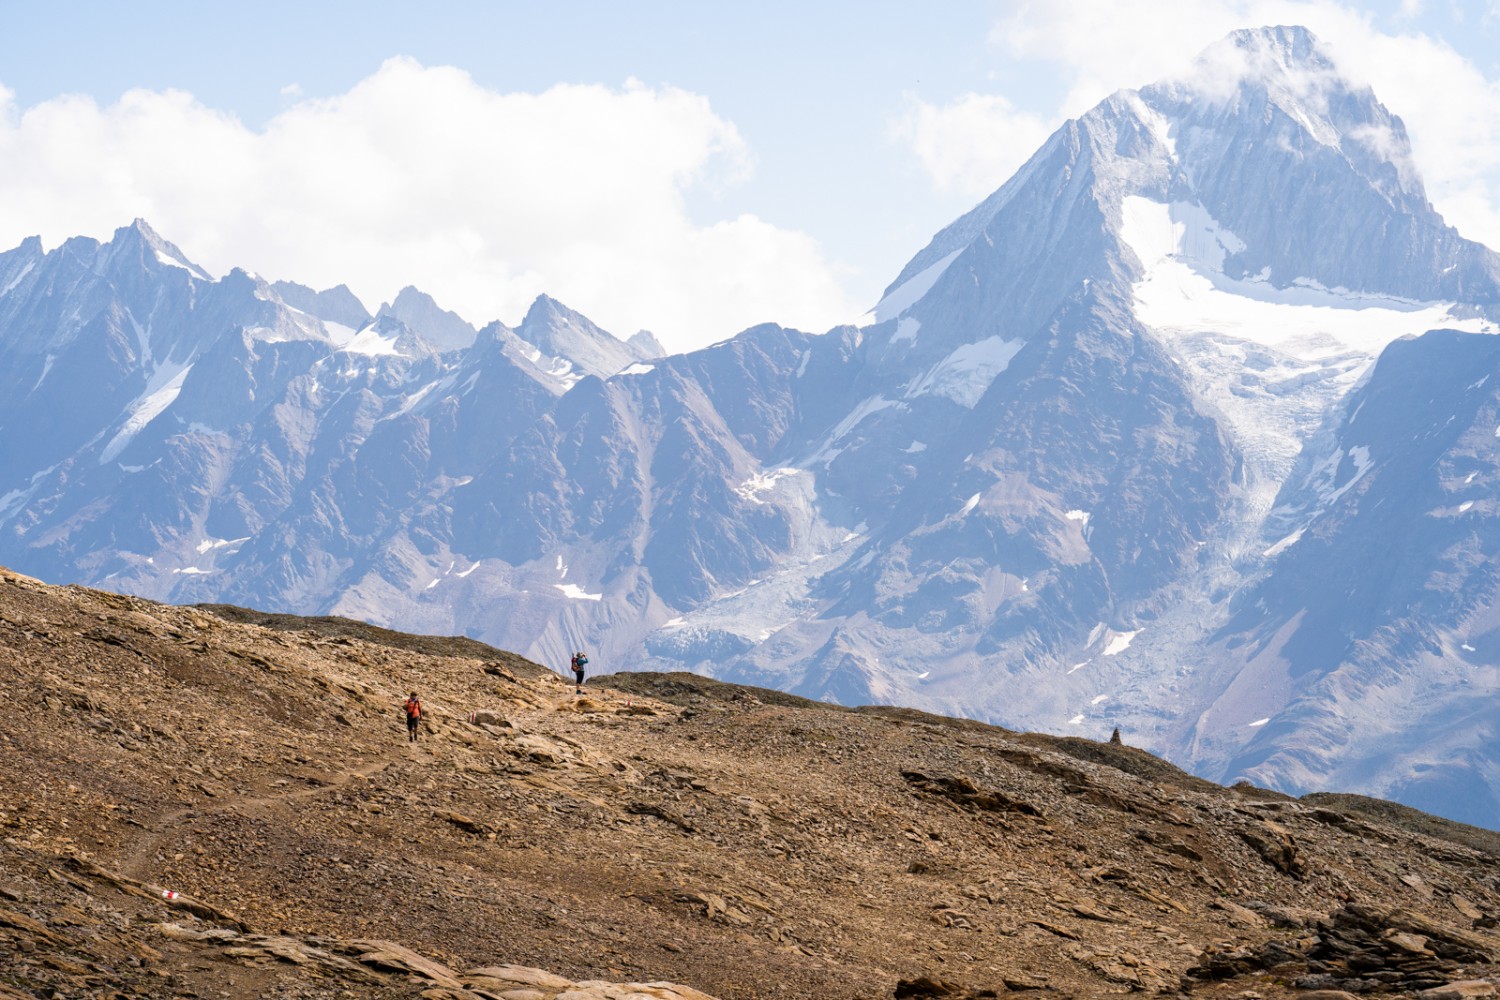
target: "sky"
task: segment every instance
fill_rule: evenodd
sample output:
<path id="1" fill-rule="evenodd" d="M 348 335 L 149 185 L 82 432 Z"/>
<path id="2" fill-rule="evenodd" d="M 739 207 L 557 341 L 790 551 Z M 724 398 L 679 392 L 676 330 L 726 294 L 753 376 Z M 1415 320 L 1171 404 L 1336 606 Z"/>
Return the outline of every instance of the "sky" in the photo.
<path id="1" fill-rule="evenodd" d="M 1430 200 L 1462 234 L 1500 249 L 1500 0 L 1398 0 L 1360 4 L 1315 0 L 947 0 L 942 4 L 862 2 L 436 2 L 426 5 L 331 0 L 245 4 L 0 1 L 0 249 L 39 234 L 48 250 L 75 234 L 102 239 L 139 216 L 213 275 L 237 267 L 321 289 L 345 283 L 373 310 L 412 284 L 475 324 L 517 324 L 536 295 L 549 294 L 621 337 L 649 328 L 673 352 L 705 345 L 764 321 L 816 332 L 859 319 L 931 236 L 1003 183 L 1055 128 L 1121 87 L 1138 87 L 1184 69 L 1201 49 L 1239 26 L 1304 23 L 1326 42 L 1341 67 L 1405 120 Z"/>

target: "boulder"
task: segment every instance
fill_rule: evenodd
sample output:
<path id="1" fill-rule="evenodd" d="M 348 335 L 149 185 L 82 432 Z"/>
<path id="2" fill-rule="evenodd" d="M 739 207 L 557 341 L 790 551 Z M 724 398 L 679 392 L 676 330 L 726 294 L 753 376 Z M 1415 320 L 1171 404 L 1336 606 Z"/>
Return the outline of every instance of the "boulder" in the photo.
<path id="1" fill-rule="evenodd" d="M 460 813 L 449 810 L 436 810 L 433 815 L 438 818 L 444 820 L 464 831 L 478 835 L 485 835 L 493 831 L 489 825 Z"/>
<path id="2" fill-rule="evenodd" d="M 487 989 L 503 988 L 500 984 L 504 986 L 531 986 L 552 990 L 562 990 L 573 986 L 572 981 L 540 969 L 513 965 L 501 965 L 473 969 L 468 971 L 463 978 L 472 986 L 481 986 Z M 479 979 L 492 980 L 493 984 L 489 983 L 479 984 L 474 981 Z"/>
<path id="3" fill-rule="evenodd" d="M 1467 1000 L 1471 998 L 1492 997 L 1497 995 L 1497 990 L 1494 984 L 1484 980 L 1464 980 L 1450 983 L 1422 991 L 1417 995 L 1425 1000 Z"/>
<path id="4" fill-rule="evenodd" d="M 357 959 L 360 963 L 377 969 L 411 974 L 449 989 L 463 989 L 464 985 L 453 970 L 439 962 L 425 957 L 403 946 L 389 941 L 376 940 L 357 942 L 362 950 Z"/>
<path id="5" fill-rule="evenodd" d="M 1286 828 L 1270 820 L 1264 820 L 1259 823 L 1238 831 L 1241 838 L 1269 864 L 1281 872 L 1297 877 L 1305 874 L 1305 864 L 1300 855 L 1295 839 Z"/>
<path id="6" fill-rule="evenodd" d="M 491 710 L 476 710 L 469 713 L 469 721 L 475 725 L 486 726 L 494 726 L 506 729 L 511 728 L 511 723 L 505 716 L 498 712 Z"/>
<path id="7" fill-rule="evenodd" d="M 484 664 L 482 668 L 483 672 L 489 675 L 498 677 L 511 683 L 518 683 L 517 679 L 513 673 L 504 667 L 497 663 L 492 662 Z"/>

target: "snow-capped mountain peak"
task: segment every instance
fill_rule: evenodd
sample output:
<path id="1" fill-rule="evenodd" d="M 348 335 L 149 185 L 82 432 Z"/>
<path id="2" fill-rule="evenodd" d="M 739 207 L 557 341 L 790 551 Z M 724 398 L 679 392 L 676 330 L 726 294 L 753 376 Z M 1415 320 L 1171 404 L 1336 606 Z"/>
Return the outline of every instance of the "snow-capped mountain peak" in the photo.
<path id="1" fill-rule="evenodd" d="M 1327 47 L 1305 28 L 1280 26 L 1238 31 L 1203 51 L 1186 75 L 1146 88 L 1156 104 L 1192 103 L 1199 121 L 1206 115 L 1278 112 L 1289 126 L 1324 147 L 1341 152 L 1366 179 L 1407 208 L 1426 208 L 1425 191 L 1411 157 L 1410 143 L 1403 122 L 1380 103 L 1369 86 L 1354 81 L 1341 68 Z"/>
<path id="2" fill-rule="evenodd" d="M 1279 26 L 1238 30 L 1206 48 L 1195 60 L 1189 73 L 1166 84 L 1190 90 L 1200 102 L 1224 105 L 1262 96 L 1300 122 L 1319 142 L 1336 147 L 1339 143 L 1339 130 L 1330 117 L 1331 97 L 1349 95 L 1350 87 L 1322 44 L 1308 29 L 1299 26 Z"/>
<path id="3" fill-rule="evenodd" d="M 239 271 L 206 283 L 148 228 L 0 254 L 0 558 L 30 573 L 169 597 L 352 615 L 428 633 L 466 632 L 553 663 L 584 647 L 605 668 L 689 669 L 845 702 L 900 702 L 1053 732 L 1107 735 L 1111 726 L 1208 774 L 1306 790 L 1328 775 L 1377 794 L 1441 796 L 1473 818 L 1500 819 L 1500 766 L 1474 747 L 1493 746 L 1493 716 L 1466 708 L 1500 698 L 1500 377 L 1500 258 L 1444 224 L 1409 171 L 1402 125 L 1304 29 L 1238 31 L 1182 78 L 1117 93 L 1058 129 L 1013 178 L 912 256 L 865 325 L 814 335 L 767 324 L 700 351 L 667 358 L 646 335 L 623 342 L 552 298 L 539 297 L 516 330 L 491 322 L 468 345 L 437 353 L 422 341 L 449 319 L 429 297 L 407 289 L 374 320 L 350 294 L 263 283 Z"/>
<path id="4" fill-rule="evenodd" d="M 517 336 L 537 349 L 551 370 L 563 372 L 565 367 L 575 378 L 587 375 L 605 378 L 634 363 L 658 356 L 659 345 L 652 338 L 621 341 L 576 311 L 546 295 L 540 295 L 534 301 L 516 332 Z"/>

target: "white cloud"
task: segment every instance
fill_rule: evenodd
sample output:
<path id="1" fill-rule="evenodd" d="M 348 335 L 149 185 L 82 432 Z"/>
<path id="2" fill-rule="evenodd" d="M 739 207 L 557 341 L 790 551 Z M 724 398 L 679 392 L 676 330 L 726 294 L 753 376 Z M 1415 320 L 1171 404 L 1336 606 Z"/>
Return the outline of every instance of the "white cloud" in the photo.
<path id="1" fill-rule="evenodd" d="M 1038 149 L 1049 133 L 1050 125 L 1039 117 L 1017 110 L 1007 97 L 969 93 L 946 106 L 936 106 L 908 94 L 903 108 L 889 123 L 889 135 L 895 140 L 908 144 L 938 188 L 982 198 L 997 188 Z"/>
<path id="2" fill-rule="evenodd" d="M 139 215 L 213 273 L 237 266 L 319 287 L 347 282 L 372 308 L 413 283 L 474 322 L 517 321 L 533 297 L 545 291 L 622 336 L 647 327 L 676 350 L 716 340 L 766 318 L 819 331 L 856 313 L 815 240 L 748 215 L 703 226 L 688 216 L 683 193 L 694 185 L 730 185 L 748 172 L 749 151 L 734 125 L 716 116 L 705 98 L 672 87 L 559 85 L 540 93 L 498 93 L 479 86 L 464 72 L 396 58 L 341 96 L 292 103 L 258 132 L 178 91 L 133 90 L 107 108 L 81 97 L 62 97 L 22 110 L 9 90 L 0 92 L 0 245 L 9 246 L 35 232 L 50 245 L 71 235 L 103 236 Z"/>
<path id="3" fill-rule="evenodd" d="M 1329 46 L 1336 62 L 1352 79 L 1371 84 L 1378 98 L 1405 121 L 1412 143 L 1415 165 L 1436 208 L 1465 235 L 1500 249 L 1500 85 L 1444 42 L 1419 32 L 1378 30 L 1369 14 L 1330 0 L 1048 0 L 1012 3 L 993 31 L 993 38 L 1009 55 L 1051 61 L 1066 73 L 1071 86 L 1058 116 L 1075 116 L 1118 88 L 1139 86 L 1182 71 L 1194 54 L 1234 29 L 1271 24 L 1305 24 Z M 1415 3 L 1404 10 L 1403 26 L 1422 6 Z"/>

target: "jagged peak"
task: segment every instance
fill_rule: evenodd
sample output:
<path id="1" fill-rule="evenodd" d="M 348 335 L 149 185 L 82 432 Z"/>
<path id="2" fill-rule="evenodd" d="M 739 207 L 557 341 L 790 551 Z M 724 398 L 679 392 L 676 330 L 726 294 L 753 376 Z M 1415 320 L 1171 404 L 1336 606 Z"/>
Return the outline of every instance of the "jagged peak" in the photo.
<path id="1" fill-rule="evenodd" d="M 642 360 L 650 360 L 667 356 L 668 352 L 651 331 L 643 329 L 628 337 L 625 343 L 640 356 Z"/>
<path id="2" fill-rule="evenodd" d="M 297 283 L 282 280 L 271 283 L 271 289 L 285 304 L 326 322 L 332 322 L 357 330 L 369 324 L 373 317 L 354 293 L 344 283 L 319 291 Z"/>
<path id="3" fill-rule="evenodd" d="M 576 373 L 567 377 L 575 379 L 577 373 L 606 377 L 635 361 L 645 360 L 639 352 L 640 345 L 630 346 L 583 315 L 543 293 L 535 299 L 516 332 L 520 338 L 537 349 L 546 357 L 565 361 L 576 368 Z"/>
<path id="4" fill-rule="evenodd" d="M 413 331 L 441 350 L 466 349 L 474 343 L 477 333 L 476 328 L 454 312 L 442 308 L 432 296 L 414 286 L 408 285 L 400 290 L 394 300 L 381 306 L 376 316 L 393 316 L 399 318 Z"/>
<path id="5" fill-rule="evenodd" d="M 400 290 L 393 301 L 382 305 L 381 312 L 392 312 L 399 309 L 404 305 L 417 304 L 440 308 L 434 297 L 413 285 L 407 285 Z"/>
<path id="6" fill-rule="evenodd" d="M 596 336 L 601 336 L 613 341 L 619 341 L 612 334 L 601 328 L 587 317 L 557 300 L 545 294 L 541 294 L 535 299 L 518 329 L 529 332 L 538 329 L 546 329 L 561 325 L 579 329 Z"/>
<path id="7" fill-rule="evenodd" d="M 136 218 L 128 225 L 116 229 L 107 245 L 116 248 L 135 246 L 141 246 L 174 258 L 182 258 L 182 262 L 186 263 L 180 250 L 162 237 L 142 218 Z"/>
<path id="8" fill-rule="evenodd" d="M 491 322 L 478 330 L 476 338 L 476 348 L 486 348 L 500 342 L 508 335 L 513 336 L 514 332 L 502 322 L 497 320 Z"/>
<path id="9" fill-rule="evenodd" d="M 0 252 L 0 298 L 3 298 L 22 285 L 27 277 L 35 272 L 37 263 L 45 257 L 40 238 L 36 236 L 29 236 L 13 249 Z"/>
<path id="10" fill-rule="evenodd" d="M 1338 129 L 1327 120 L 1329 97 L 1362 91 L 1374 102 L 1368 87 L 1356 85 L 1339 67 L 1327 47 L 1306 27 L 1285 25 L 1236 30 L 1201 51 L 1186 74 L 1166 80 L 1152 89 L 1187 91 L 1197 98 L 1221 103 L 1234 100 L 1249 92 L 1259 92 L 1297 118 L 1319 139 L 1327 144 L 1336 146 Z"/>
<path id="11" fill-rule="evenodd" d="M 1237 87 L 1249 83 L 1271 84 L 1289 80 L 1304 88 L 1314 85 L 1325 86 L 1331 82 L 1342 82 L 1344 78 L 1328 47 L 1309 30 L 1300 26 L 1267 26 L 1262 28 L 1236 30 L 1203 49 L 1194 60 L 1188 79 L 1198 81 L 1200 88 L 1221 84 Z"/>
<path id="12" fill-rule="evenodd" d="M 249 288 L 258 293 L 258 297 L 265 297 L 270 291 L 270 284 L 259 274 L 240 267 L 234 267 L 225 277 L 224 281 L 231 286 L 236 285 Z"/>
<path id="13" fill-rule="evenodd" d="M 129 225 L 117 228 L 114 234 L 114 240 L 118 241 L 134 237 L 138 238 L 150 245 L 160 247 L 166 247 L 167 243 L 144 218 L 137 217 Z"/>
<path id="14" fill-rule="evenodd" d="M 171 267 L 178 267 L 187 271 L 194 277 L 209 281 L 214 280 L 204 270 L 189 259 L 179 247 L 156 232 L 145 219 L 137 217 L 129 225 L 116 229 L 110 241 L 103 247 L 111 257 L 137 247 L 143 259 Z"/>
<path id="15" fill-rule="evenodd" d="M 1275 128 L 1301 130 L 1314 143 L 1336 150 L 1360 176 L 1399 210 L 1432 215 L 1403 122 L 1380 103 L 1372 89 L 1343 71 L 1330 47 L 1300 24 L 1238 29 L 1205 48 L 1186 71 L 1141 88 L 1117 91 L 1078 118 L 1065 122 L 1009 180 L 980 204 L 940 232 L 901 270 L 871 314 L 873 323 L 893 319 L 924 293 L 950 260 L 980 239 L 993 221 L 1041 173 L 1047 185 L 1059 170 L 1076 177 L 1085 157 L 1092 159 L 1085 169 L 1108 176 L 1103 185 L 1113 192 L 1155 188 L 1158 199 L 1166 188 L 1203 176 L 1193 165 L 1178 159 L 1202 155 L 1204 131 L 1240 130 L 1243 141 L 1285 142 L 1285 135 L 1273 135 L 1264 111 L 1275 109 Z"/>
<path id="16" fill-rule="evenodd" d="M 1348 74 L 1340 65 L 1333 50 L 1305 27 L 1281 25 L 1234 31 L 1202 51 L 1186 74 L 1146 87 L 1139 93 L 1150 104 L 1193 104 L 1205 108 L 1253 111 L 1261 102 L 1277 109 L 1318 144 L 1343 152 L 1359 172 L 1393 197 L 1415 208 L 1427 208 L 1424 188 L 1412 157 L 1410 142 L 1403 122 L 1381 103 L 1370 86 Z M 1375 176 L 1393 168 L 1394 182 Z"/>
<path id="17" fill-rule="evenodd" d="M 1315 62 L 1331 65 L 1322 49 L 1322 44 L 1315 34 L 1303 25 L 1269 25 L 1256 28 L 1248 28 L 1232 31 L 1223 41 L 1238 48 L 1272 58 L 1287 66 L 1304 63 Z"/>
<path id="18" fill-rule="evenodd" d="M 559 301 L 544 293 L 535 298 L 522 322 L 523 326 L 545 321 L 549 316 L 559 316 L 570 319 L 576 318 L 583 319 L 582 315 L 571 309 Z"/>
<path id="19" fill-rule="evenodd" d="M 438 315 L 469 325 L 457 313 L 443 309 L 434 297 L 413 285 L 407 285 L 401 289 L 392 301 L 381 304 L 376 313 L 376 317 L 389 315 L 407 319 L 414 314 L 420 313 Z"/>
<path id="20" fill-rule="evenodd" d="M 79 235 L 67 238 L 54 252 L 74 257 L 82 257 L 91 256 L 97 252 L 103 244 L 98 240 L 89 236 Z"/>

